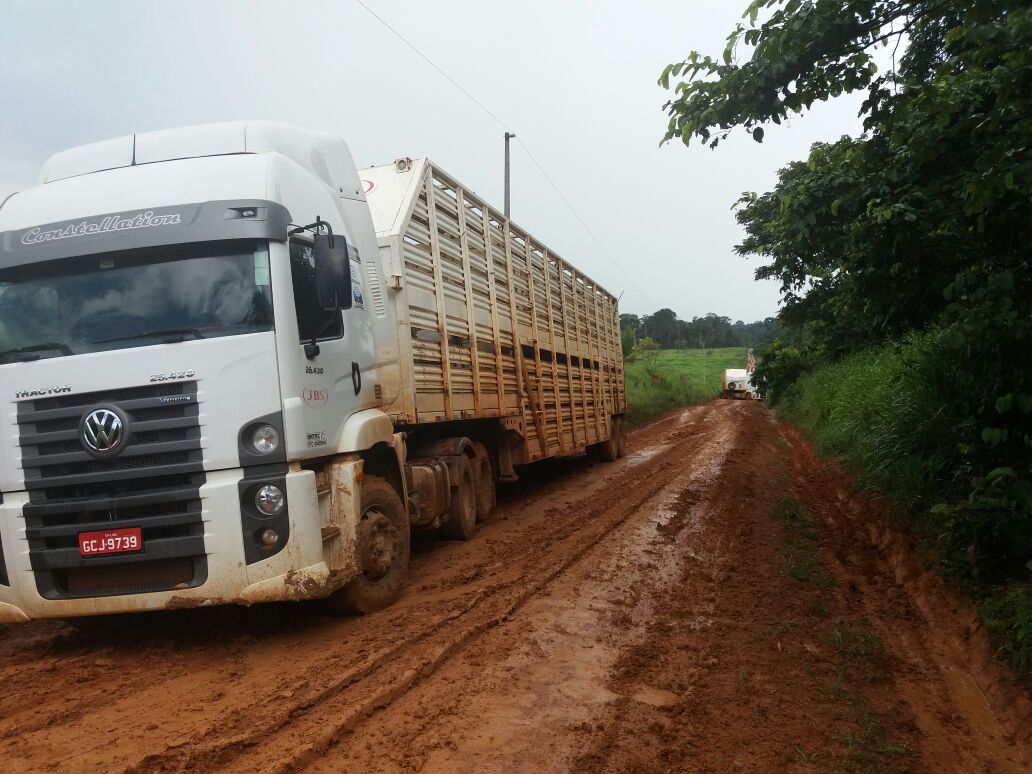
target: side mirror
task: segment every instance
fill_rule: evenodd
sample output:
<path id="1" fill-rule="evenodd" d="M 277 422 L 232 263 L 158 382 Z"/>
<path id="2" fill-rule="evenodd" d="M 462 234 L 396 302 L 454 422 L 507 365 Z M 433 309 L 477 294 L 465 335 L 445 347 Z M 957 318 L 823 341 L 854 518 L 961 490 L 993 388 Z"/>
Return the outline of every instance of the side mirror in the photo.
<path id="1" fill-rule="evenodd" d="M 352 308 L 352 286 L 349 253 L 347 242 L 343 235 L 323 234 L 314 235 L 315 280 L 319 305 L 323 311 L 330 312 Z"/>

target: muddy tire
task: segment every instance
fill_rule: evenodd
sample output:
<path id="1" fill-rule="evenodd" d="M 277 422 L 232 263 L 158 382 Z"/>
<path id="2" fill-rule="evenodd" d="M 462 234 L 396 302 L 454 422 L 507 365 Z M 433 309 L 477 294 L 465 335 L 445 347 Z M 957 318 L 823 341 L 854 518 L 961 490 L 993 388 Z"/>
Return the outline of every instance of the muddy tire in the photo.
<path id="1" fill-rule="evenodd" d="M 361 484 L 362 514 L 358 528 L 357 549 L 361 573 L 327 598 L 326 603 L 332 610 L 351 613 L 370 613 L 389 607 L 400 595 L 407 577 L 410 549 L 410 529 L 407 516 L 401 500 L 394 488 L 385 479 L 370 475 L 364 477 Z"/>
<path id="2" fill-rule="evenodd" d="M 496 505 L 496 489 L 494 472 L 490 457 L 486 449 L 482 444 L 474 444 L 476 455 L 473 462 L 476 493 L 476 499 L 477 521 L 484 522 Z"/>
<path id="3" fill-rule="evenodd" d="M 614 417 L 614 437 L 616 441 L 617 453 L 617 458 L 623 458 L 626 454 L 626 435 L 624 430 L 623 417 Z"/>
<path id="4" fill-rule="evenodd" d="M 457 484 L 452 495 L 452 501 L 448 519 L 440 528 L 440 534 L 447 539 L 468 541 L 474 534 L 477 520 L 477 494 L 476 483 L 472 463 L 468 457 L 462 456 L 457 465 Z"/>
<path id="5" fill-rule="evenodd" d="M 618 457 L 618 443 L 616 437 L 612 435 L 605 441 L 593 445 L 590 449 L 591 454 L 594 459 L 604 462 L 614 462 Z M 611 433 L 616 429 L 611 428 Z"/>
<path id="6" fill-rule="evenodd" d="M 604 462 L 612 462 L 625 455 L 625 439 L 623 431 L 623 420 L 621 416 L 613 416 L 611 419 L 610 436 L 607 440 L 588 447 L 587 452 L 592 459 Z"/>

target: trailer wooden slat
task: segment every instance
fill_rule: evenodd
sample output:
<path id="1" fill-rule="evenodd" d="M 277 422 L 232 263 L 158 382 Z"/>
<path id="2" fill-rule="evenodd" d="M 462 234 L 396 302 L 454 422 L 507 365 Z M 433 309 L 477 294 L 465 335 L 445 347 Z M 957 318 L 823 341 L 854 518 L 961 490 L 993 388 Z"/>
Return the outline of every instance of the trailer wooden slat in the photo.
<path id="1" fill-rule="evenodd" d="M 522 462 L 580 449 L 609 438 L 610 416 L 624 413 L 626 405 L 616 299 L 430 161 L 406 160 L 361 171 L 389 281 L 386 293 L 395 313 L 400 337 L 401 387 L 397 399 L 385 409 L 399 425 L 496 417 L 523 439 Z"/>

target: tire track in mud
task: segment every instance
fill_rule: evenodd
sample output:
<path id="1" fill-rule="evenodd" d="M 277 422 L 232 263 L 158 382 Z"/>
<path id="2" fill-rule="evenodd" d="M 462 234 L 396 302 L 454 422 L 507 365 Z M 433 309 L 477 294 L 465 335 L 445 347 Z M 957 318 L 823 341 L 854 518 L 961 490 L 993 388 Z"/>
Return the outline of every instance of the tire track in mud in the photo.
<path id="1" fill-rule="evenodd" d="M 819 460 L 808 443 L 759 407 L 753 407 L 746 442 L 726 463 L 712 489 L 713 513 L 701 532 L 690 536 L 700 552 L 717 561 L 715 574 L 690 564 L 649 624 L 649 636 L 627 650 L 611 677 L 612 702 L 581 735 L 588 737 L 572 771 L 599 774 L 633 771 L 986 771 L 1029 771 L 1028 716 L 1020 697 L 1005 707 L 974 691 L 958 692 L 954 686 L 970 661 L 979 662 L 992 651 L 966 635 L 963 641 L 970 653 L 943 655 L 942 642 L 954 643 L 967 624 L 948 612 L 968 606 L 937 584 L 923 619 L 913 613 L 913 588 L 890 570 L 884 509 L 866 509 L 845 475 Z M 821 522 L 806 549 L 792 543 L 808 511 Z M 667 704 L 632 695 L 640 683 L 667 688 Z M 791 556 L 813 558 L 818 564 L 801 575 Z M 784 514 L 803 513 L 791 528 Z M 701 629 L 691 624 L 701 615 L 709 618 Z M 918 565 L 913 551 L 899 551 Z M 823 560 L 831 574 L 818 570 Z"/>
<path id="2" fill-rule="evenodd" d="M 503 625 L 491 629 L 427 681 L 335 738 L 326 750 L 301 762 L 315 774 L 347 770 L 448 772 L 459 771 L 561 770 L 570 760 L 568 729 L 589 725 L 594 715 L 616 697 L 606 687 L 607 675 L 622 653 L 644 636 L 647 622 L 686 561 L 698 561 L 688 536 L 698 530 L 709 505 L 711 485 L 739 433 L 725 428 L 691 449 L 699 462 L 684 460 L 677 475 L 655 486 L 645 500 L 534 595 Z M 662 689 L 639 685 L 634 692 L 646 702 L 663 696 Z M 665 447 L 676 455 L 680 448 Z"/>
<path id="3" fill-rule="evenodd" d="M 142 771 L 167 768 L 169 764 L 189 769 L 217 767 L 228 771 L 276 771 L 303 768 L 337 739 L 436 673 L 450 658 L 486 632 L 510 620 L 526 604 L 593 549 L 666 484 L 682 474 L 685 457 L 728 435 L 724 421 L 700 430 L 676 424 L 670 439 L 660 445 L 675 463 L 653 461 L 654 455 L 631 456 L 608 480 L 605 490 L 554 515 L 559 533 L 537 537 L 545 553 L 528 550 L 520 559 L 528 563 L 515 577 L 481 590 L 475 603 L 420 632 L 352 679 L 345 677 L 314 697 L 299 704 L 274 722 L 235 739 L 219 740 L 211 746 L 170 751 L 146 758 L 133 768 Z M 587 518 L 579 523 L 575 516 L 588 508 Z M 713 415 L 706 411 L 702 419 L 704 426 Z M 636 470 L 651 461 L 650 470 Z M 541 561 L 543 555 L 554 561 Z M 623 492 L 614 497 L 613 489 Z"/>
<path id="4" fill-rule="evenodd" d="M 273 738 L 268 746 L 272 749 L 293 749 L 297 751 L 284 768 L 301 768 L 306 766 L 344 734 L 357 728 L 377 710 L 384 709 L 432 676 L 453 657 L 476 639 L 500 626 L 514 621 L 525 607 L 565 578 L 568 571 L 589 558 L 593 560 L 601 544 L 610 542 L 616 533 L 626 525 L 630 518 L 651 510 L 644 504 L 671 498 L 666 489 L 675 489 L 678 495 L 687 484 L 683 464 L 669 476 L 648 478 L 648 488 L 641 488 L 639 494 L 616 505 L 610 504 L 607 521 L 563 555 L 560 561 L 523 588 L 504 609 L 480 621 L 454 636 L 445 636 L 446 641 L 417 669 L 404 671 L 393 685 L 384 691 L 387 701 L 376 694 L 356 708 L 349 707 L 350 697 L 339 696 L 338 706 L 328 705 L 319 707 L 318 717 L 312 719 L 319 730 L 317 740 L 305 740 L 300 729 L 289 729 L 286 738 Z M 731 441 L 723 430 L 718 433 L 708 433 L 702 438 L 695 436 L 691 450 L 706 458 L 711 466 L 720 464 L 721 454 L 715 447 L 727 447 Z M 231 770 L 249 771 L 255 768 L 251 755 L 231 763 Z M 687 478 L 700 478 L 706 473 L 700 472 Z M 682 446 L 674 444 L 673 448 L 679 452 Z"/>

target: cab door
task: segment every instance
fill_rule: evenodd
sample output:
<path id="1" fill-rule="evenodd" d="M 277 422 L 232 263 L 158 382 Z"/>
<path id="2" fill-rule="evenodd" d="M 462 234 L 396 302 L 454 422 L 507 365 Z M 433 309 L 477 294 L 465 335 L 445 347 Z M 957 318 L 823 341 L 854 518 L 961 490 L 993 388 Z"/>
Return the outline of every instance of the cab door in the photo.
<path id="1" fill-rule="evenodd" d="M 375 348 L 370 317 L 365 307 L 363 279 L 357 252 L 349 245 L 352 286 L 352 308 L 335 313 L 321 310 L 317 294 L 313 243 L 300 234 L 289 241 L 290 270 L 297 321 L 298 346 L 302 353 L 303 373 L 299 394 L 302 401 L 307 448 L 313 452 L 334 453 L 344 421 L 352 414 L 374 403 L 374 388 L 369 370 L 374 362 Z"/>

